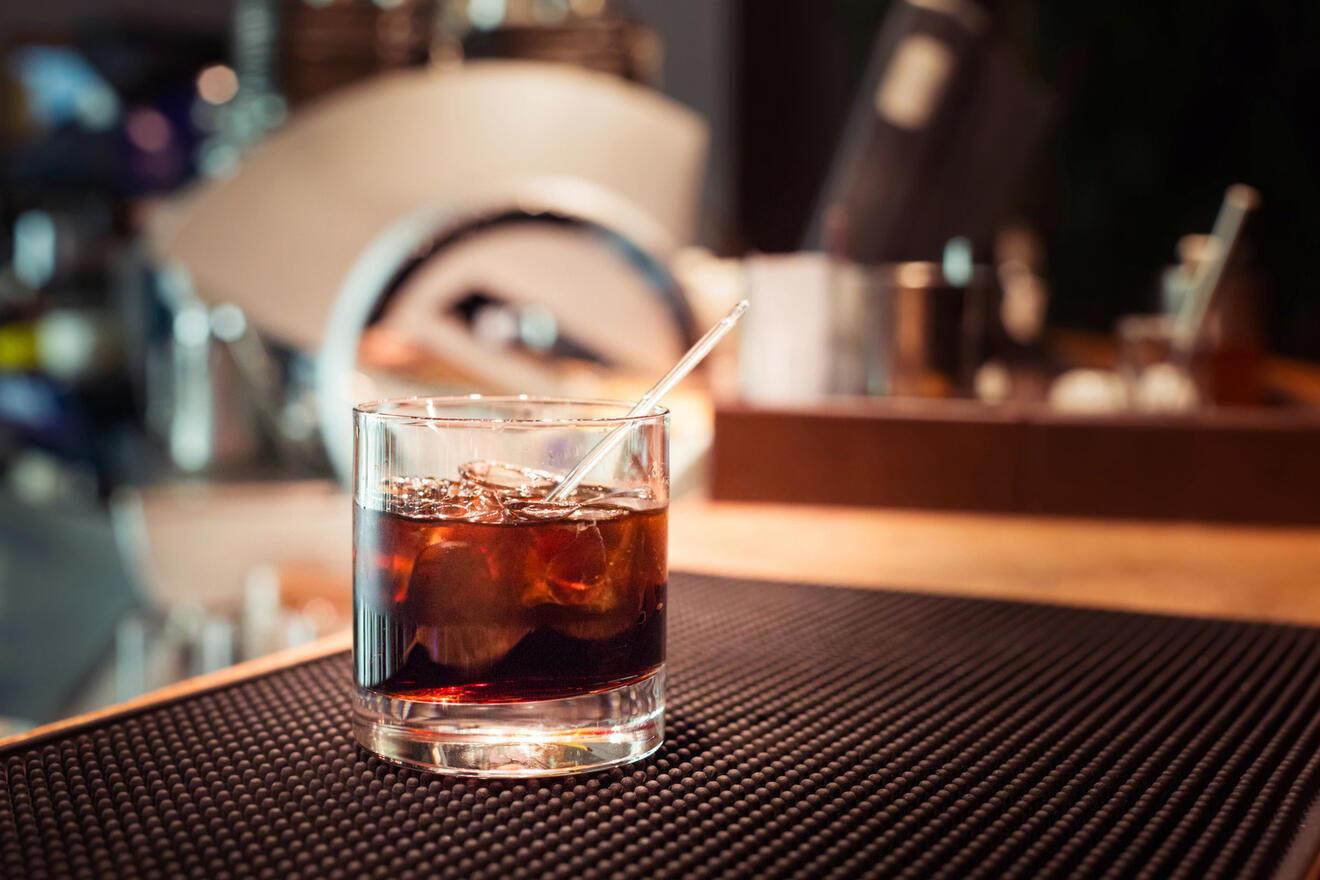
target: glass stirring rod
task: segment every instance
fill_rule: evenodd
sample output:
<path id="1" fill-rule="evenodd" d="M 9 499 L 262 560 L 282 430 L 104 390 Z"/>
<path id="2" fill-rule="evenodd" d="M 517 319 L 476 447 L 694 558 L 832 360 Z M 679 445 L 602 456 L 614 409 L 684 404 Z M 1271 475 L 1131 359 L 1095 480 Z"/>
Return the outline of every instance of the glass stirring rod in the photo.
<path id="1" fill-rule="evenodd" d="M 749 307 L 749 302 L 744 298 L 728 314 L 707 331 L 657 383 L 643 395 L 626 416 L 630 418 L 646 414 L 680 381 L 696 366 L 733 327 Z M 630 425 L 625 421 L 598 442 L 546 497 L 546 501 L 557 501 L 572 493 L 590 471 L 602 461 L 627 435 Z"/>

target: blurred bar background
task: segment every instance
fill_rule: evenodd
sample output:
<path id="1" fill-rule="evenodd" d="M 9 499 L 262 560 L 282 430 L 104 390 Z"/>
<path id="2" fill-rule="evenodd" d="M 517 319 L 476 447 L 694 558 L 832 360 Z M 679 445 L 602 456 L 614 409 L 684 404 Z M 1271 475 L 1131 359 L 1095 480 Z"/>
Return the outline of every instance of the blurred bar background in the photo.
<path id="1" fill-rule="evenodd" d="M 1320 524 L 1320 277 L 1311 265 L 1320 246 L 1318 13 L 1305 5 L 1216 0 L 1189 12 L 1128 1 L 1094 6 L 1022 0 L 197 0 L 49 0 L 0 8 L 0 710 L 13 731 L 343 629 L 349 610 L 349 408 L 356 401 L 409 394 L 519 393 L 634 398 L 716 317 L 743 296 L 754 304 L 739 336 L 672 397 L 676 498 L 1284 526 Z"/>

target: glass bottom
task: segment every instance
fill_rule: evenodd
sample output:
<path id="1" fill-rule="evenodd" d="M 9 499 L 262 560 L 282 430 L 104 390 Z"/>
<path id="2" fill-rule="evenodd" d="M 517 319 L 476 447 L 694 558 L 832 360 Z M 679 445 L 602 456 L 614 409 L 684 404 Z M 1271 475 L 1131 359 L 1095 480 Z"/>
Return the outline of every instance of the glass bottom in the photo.
<path id="1" fill-rule="evenodd" d="M 664 667 L 635 682 L 605 691 L 555 700 L 491 703 L 428 702 L 389 697 L 361 687 L 355 688 L 353 730 L 358 743 L 389 761 L 409 767 L 452 775 L 488 777 L 545 777 L 592 771 L 637 761 L 655 752 L 663 742 L 664 730 Z"/>

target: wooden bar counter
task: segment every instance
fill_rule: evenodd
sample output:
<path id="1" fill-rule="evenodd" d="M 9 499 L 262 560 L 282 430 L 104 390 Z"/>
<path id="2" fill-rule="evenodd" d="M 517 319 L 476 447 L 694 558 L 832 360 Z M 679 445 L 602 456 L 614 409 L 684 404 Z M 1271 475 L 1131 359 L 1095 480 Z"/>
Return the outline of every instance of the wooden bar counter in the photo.
<path id="1" fill-rule="evenodd" d="M 1320 527 L 1273 527 L 915 511 L 906 510 L 719 502 L 676 503 L 671 514 L 671 568 L 729 575 L 1079 605 L 1148 612 L 1288 622 L 1320 626 Z"/>

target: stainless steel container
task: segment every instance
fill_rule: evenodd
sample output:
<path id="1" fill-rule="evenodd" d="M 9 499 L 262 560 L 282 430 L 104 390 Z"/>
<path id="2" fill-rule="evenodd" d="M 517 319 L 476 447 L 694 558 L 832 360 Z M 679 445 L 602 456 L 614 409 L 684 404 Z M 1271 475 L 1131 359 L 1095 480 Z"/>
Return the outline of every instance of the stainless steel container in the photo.
<path id="1" fill-rule="evenodd" d="M 863 268 L 861 346 L 865 363 L 865 391 L 873 395 L 935 397 L 972 396 L 975 372 L 991 355 L 995 338 L 1002 335 L 999 303 L 1001 295 L 990 267 L 968 265 L 961 271 L 948 273 L 939 263 L 905 262 Z"/>

